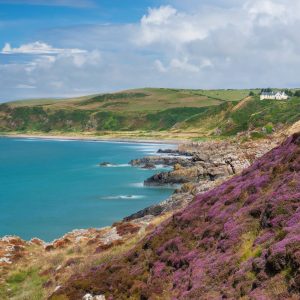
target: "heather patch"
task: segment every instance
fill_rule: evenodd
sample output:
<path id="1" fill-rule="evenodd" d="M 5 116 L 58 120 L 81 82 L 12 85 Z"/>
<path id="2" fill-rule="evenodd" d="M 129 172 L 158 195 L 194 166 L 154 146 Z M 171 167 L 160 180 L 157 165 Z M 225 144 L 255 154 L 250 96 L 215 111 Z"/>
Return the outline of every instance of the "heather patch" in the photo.
<path id="1" fill-rule="evenodd" d="M 295 134 L 282 144 L 265 155 L 239 176 L 234 177 L 216 188 L 204 194 L 198 195 L 190 205 L 163 223 L 123 257 L 115 257 L 82 274 L 74 275 L 65 286 L 52 297 L 60 295 L 72 299 L 79 299 L 87 292 L 106 295 L 108 299 L 244 299 L 298 299 L 300 295 L 300 178 L 299 172 L 300 158 L 299 152 L 300 142 L 300 134 Z"/>

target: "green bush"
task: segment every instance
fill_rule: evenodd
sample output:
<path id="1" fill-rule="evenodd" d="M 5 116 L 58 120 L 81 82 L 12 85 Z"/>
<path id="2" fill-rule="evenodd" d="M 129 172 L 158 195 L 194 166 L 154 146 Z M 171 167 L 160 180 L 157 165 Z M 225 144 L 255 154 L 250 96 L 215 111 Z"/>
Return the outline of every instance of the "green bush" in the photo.
<path id="1" fill-rule="evenodd" d="M 264 127 L 267 134 L 272 134 L 274 129 L 273 125 L 272 124 L 268 124 L 265 126 Z"/>

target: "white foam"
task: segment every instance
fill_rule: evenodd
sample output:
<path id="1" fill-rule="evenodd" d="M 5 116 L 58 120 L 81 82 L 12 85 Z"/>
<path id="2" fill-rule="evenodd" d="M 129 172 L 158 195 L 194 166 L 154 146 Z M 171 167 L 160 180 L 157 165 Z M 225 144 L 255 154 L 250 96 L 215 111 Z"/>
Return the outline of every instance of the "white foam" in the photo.
<path id="1" fill-rule="evenodd" d="M 129 164 L 108 164 L 106 167 L 118 168 L 123 167 L 131 167 L 131 165 Z"/>
<path id="2" fill-rule="evenodd" d="M 13 140 L 15 141 L 24 142 L 47 142 L 51 141 L 58 142 L 75 142 L 79 140 L 69 139 L 53 138 L 21 138 L 17 138 Z"/>
<path id="3" fill-rule="evenodd" d="M 126 199 L 126 200 L 129 199 L 129 200 L 132 199 L 141 199 L 146 197 L 143 195 L 118 195 L 116 196 L 104 196 L 100 198 L 106 200 L 111 200 Z"/>
<path id="4" fill-rule="evenodd" d="M 143 188 L 144 186 L 144 182 L 136 182 L 138 183 L 133 183 L 129 185 L 132 187 Z"/>
<path id="5" fill-rule="evenodd" d="M 105 168 L 120 168 L 127 167 L 131 167 L 131 165 L 129 164 L 110 164 L 100 165 L 102 164 L 98 165 L 100 164 L 96 165 L 99 167 L 99 166 Z"/>
<path id="6" fill-rule="evenodd" d="M 156 164 L 156 169 L 165 170 L 172 170 L 172 167 L 171 166 L 161 165 L 163 164 L 158 164 L 157 166 Z"/>

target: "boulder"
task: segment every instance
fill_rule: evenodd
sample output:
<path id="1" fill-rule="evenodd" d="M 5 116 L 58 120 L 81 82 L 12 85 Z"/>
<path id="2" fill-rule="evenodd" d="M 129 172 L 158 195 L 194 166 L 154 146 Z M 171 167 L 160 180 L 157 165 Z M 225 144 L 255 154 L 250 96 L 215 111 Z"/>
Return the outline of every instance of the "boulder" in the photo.
<path id="1" fill-rule="evenodd" d="M 146 163 L 141 167 L 144 169 L 155 169 L 156 167 L 154 163 L 146 162 L 148 163 Z"/>
<path id="2" fill-rule="evenodd" d="M 106 299 L 104 295 L 99 295 L 93 296 L 93 295 L 89 293 L 85 295 L 84 295 L 82 299 L 83 300 L 104 300 Z"/>
<path id="3" fill-rule="evenodd" d="M 109 162 L 102 162 L 98 164 L 100 165 L 98 166 L 104 167 L 108 167 L 106 166 L 114 165 Z"/>

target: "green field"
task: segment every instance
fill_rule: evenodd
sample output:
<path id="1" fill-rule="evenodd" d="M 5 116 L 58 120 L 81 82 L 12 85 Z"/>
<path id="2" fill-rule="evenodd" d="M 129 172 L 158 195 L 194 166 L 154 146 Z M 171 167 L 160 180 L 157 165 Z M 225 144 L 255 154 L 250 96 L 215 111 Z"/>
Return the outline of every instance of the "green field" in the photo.
<path id="1" fill-rule="evenodd" d="M 146 88 L 144 89 L 130 90 L 116 93 L 95 95 L 69 99 L 38 99 L 12 102 L 0 105 L 0 132 L 7 132 L 32 133 L 36 132 L 45 133 L 84 133 L 88 132 L 99 134 L 106 132 L 132 132 L 136 131 L 143 132 L 155 132 L 182 133 L 204 136 L 217 134 L 224 136 L 234 135 L 239 132 L 250 130 L 261 130 L 265 127 L 271 128 L 284 125 L 292 124 L 300 119 L 300 99 L 295 97 L 287 101 L 260 101 L 258 96 L 259 90 L 197 90 L 159 89 Z M 249 98 L 250 91 L 255 95 Z"/>

